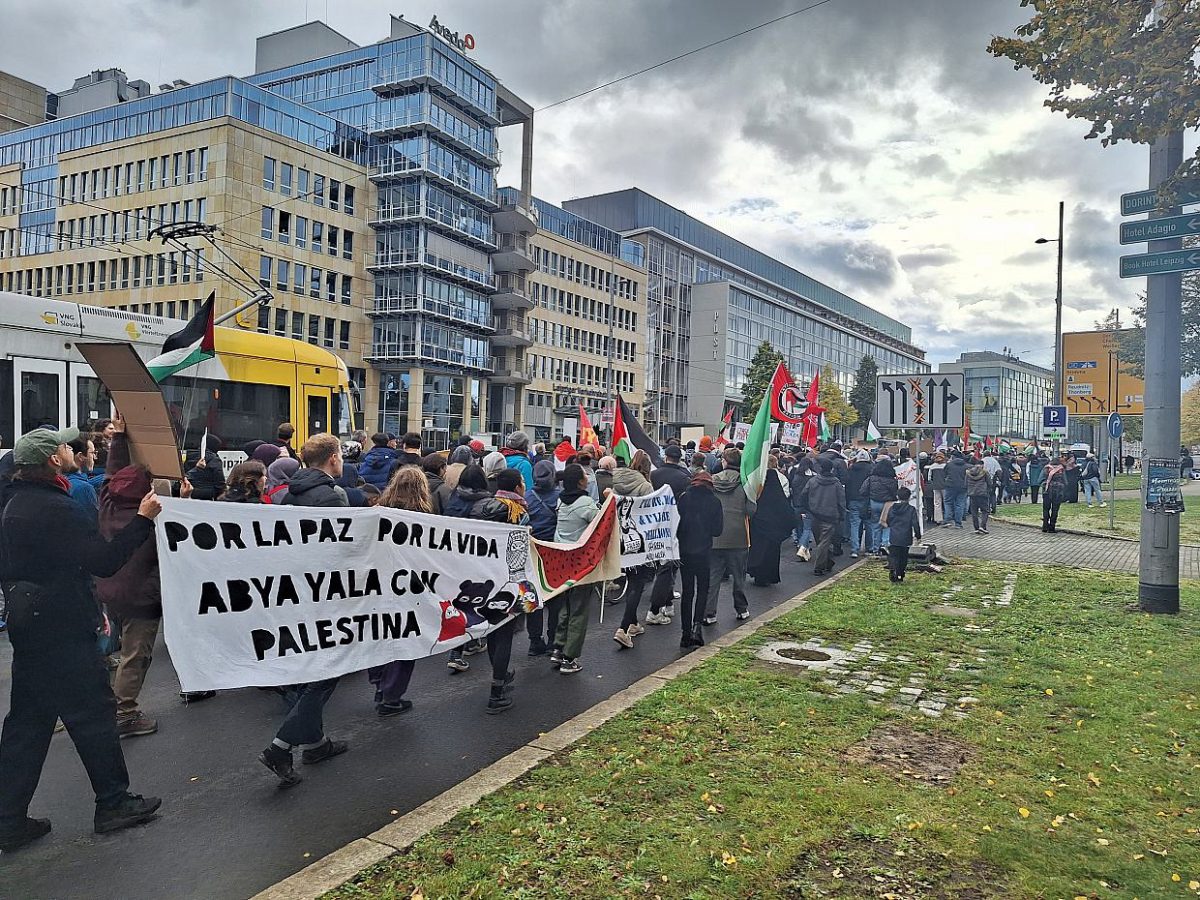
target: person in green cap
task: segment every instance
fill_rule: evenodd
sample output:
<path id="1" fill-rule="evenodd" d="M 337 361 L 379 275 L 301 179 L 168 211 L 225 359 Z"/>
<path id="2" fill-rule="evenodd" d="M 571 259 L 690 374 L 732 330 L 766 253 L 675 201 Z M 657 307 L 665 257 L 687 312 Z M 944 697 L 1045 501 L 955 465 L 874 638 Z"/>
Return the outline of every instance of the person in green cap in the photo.
<path id="1" fill-rule="evenodd" d="M 75 460 L 70 443 L 80 437 L 77 428 L 56 431 L 41 428 L 22 437 L 12 449 L 14 476 L 0 497 L 0 576 L 12 649 L 11 701 L 0 738 L 0 848 L 9 853 L 49 833 L 50 820 L 29 818 L 28 809 L 39 781 L 57 720 L 61 718 L 87 771 L 96 799 L 94 830 L 102 834 L 151 820 L 162 801 L 132 794 L 116 724 L 116 702 L 96 639 L 103 617 L 93 591 L 93 576 L 113 576 L 150 535 L 161 505 L 152 491 L 142 498 L 137 515 L 109 540 L 104 540 L 69 495 L 69 485 L 62 474 Z"/>

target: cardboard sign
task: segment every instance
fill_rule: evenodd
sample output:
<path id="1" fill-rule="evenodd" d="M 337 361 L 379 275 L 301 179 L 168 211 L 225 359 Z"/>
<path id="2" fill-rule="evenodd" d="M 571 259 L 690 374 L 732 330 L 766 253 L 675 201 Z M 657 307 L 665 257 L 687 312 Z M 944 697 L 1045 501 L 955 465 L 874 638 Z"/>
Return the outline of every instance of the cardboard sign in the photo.
<path id="1" fill-rule="evenodd" d="M 132 346 L 126 343 L 75 343 L 76 347 L 108 391 L 126 424 L 126 433 L 133 462 L 147 467 L 153 477 L 179 480 L 183 478 L 182 455 L 168 409 L 160 388 Z"/>

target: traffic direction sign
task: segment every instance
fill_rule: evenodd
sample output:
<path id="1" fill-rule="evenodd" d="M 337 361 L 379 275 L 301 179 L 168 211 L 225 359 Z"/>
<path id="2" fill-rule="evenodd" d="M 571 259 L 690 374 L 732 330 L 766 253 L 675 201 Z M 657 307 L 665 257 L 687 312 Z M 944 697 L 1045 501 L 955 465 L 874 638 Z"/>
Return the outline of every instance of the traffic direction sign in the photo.
<path id="1" fill-rule="evenodd" d="M 877 379 L 877 398 L 875 422 L 880 428 L 914 429 L 931 429 L 962 428 L 964 423 L 964 399 L 965 395 L 964 376 L 960 373 L 935 374 L 919 373 L 910 375 L 879 375 Z"/>
<path id="2" fill-rule="evenodd" d="M 1200 269 L 1200 251 L 1184 249 L 1184 250 L 1123 256 L 1120 259 L 1120 277 L 1125 278 L 1139 277 Z"/>
<path id="3" fill-rule="evenodd" d="M 1042 417 L 1042 438 L 1048 440 L 1065 440 L 1067 436 L 1067 431 L 1069 419 L 1067 407 L 1062 405 L 1043 406 Z"/>
<path id="4" fill-rule="evenodd" d="M 1157 192 L 1153 190 L 1145 190 L 1121 195 L 1121 215 L 1125 216 L 1151 212 L 1157 208 L 1158 202 Z M 1200 203 L 1200 189 L 1194 188 L 1190 189 L 1186 188 L 1176 193 L 1175 199 L 1176 205 L 1187 205 Z"/>
<path id="5" fill-rule="evenodd" d="M 1109 416 L 1107 420 L 1107 427 L 1109 436 L 1115 441 L 1123 434 L 1123 422 L 1119 413 L 1114 411 Z"/>
<path id="6" fill-rule="evenodd" d="M 1200 234 L 1200 213 L 1195 214 L 1120 223 L 1120 244 L 1128 244 Z"/>

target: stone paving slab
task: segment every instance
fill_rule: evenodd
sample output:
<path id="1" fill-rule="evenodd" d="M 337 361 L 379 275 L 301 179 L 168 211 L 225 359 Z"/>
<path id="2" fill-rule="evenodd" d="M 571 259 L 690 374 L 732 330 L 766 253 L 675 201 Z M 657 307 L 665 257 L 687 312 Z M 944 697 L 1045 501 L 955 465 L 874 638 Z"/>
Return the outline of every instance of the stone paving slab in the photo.
<path id="1" fill-rule="evenodd" d="M 1046 534 L 1036 528 L 991 521 L 988 535 L 976 535 L 969 527 L 953 528 L 936 527 L 927 531 L 921 542 L 933 542 L 945 555 L 1000 561 L 1008 561 L 1134 573 L 1138 570 L 1140 542 L 1098 536 L 1066 533 Z M 1187 579 L 1200 579 L 1200 547 L 1182 546 L 1180 558 L 1180 577 Z"/>

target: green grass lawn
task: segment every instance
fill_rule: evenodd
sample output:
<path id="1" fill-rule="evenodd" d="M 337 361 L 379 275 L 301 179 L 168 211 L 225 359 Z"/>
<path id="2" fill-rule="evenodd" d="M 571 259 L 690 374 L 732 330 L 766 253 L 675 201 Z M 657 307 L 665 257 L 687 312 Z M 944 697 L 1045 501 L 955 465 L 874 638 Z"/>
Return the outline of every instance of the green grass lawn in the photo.
<path id="1" fill-rule="evenodd" d="M 904 585 L 893 586 L 874 562 L 650 697 L 558 755 L 330 896 L 338 898 L 847 898 L 1168 898 L 1200 895 L 1200 756 L 1196 752 L 1200 706 L 1200 585 L 1185 584 L 1182 615 L 1156 618 L 1127 610 L 1138 591 L 1135 577 L 985 562 L 957 565 L 936 576 L 913 573 Z M 813 672 L 757 660 L 753 653 L 769 640 L 814 639 L 845 650 L 867 640 L 877 660 L 863 658 L 880 684 L 922 684 L 925 695 L 951 698 L 941 719 L 891 707 L 895 692 L 873 705 L 870 692 L 842 693 Z M 974 620 L 934 614 L 928 606 L 946 602 L 978 613 Z M 1017 573 L 1012 607 L 993 606 L 1009 573 Z"/>
<path id="2" fill-rule="evenodd" d="M 1116 490 L 1139 490 L 1141 486 L 1140 474 L 1127 474 L 1121 473 L 1116 476 Z M 1107 490 L 1109 482 L 1105 479 L 1104 484 L 1105 489 Z"/>
<path id="3" fill-rule="evenodd" d="M 1109 530 L 1109 509 L 1096 506 L 1090 508 L 1082 500 L 1076 504 L 1064 504 L 1060 507 L 1059 526 L 1074 529 L 1136 538 L 1140 536 L 1141 522 L 1141 501 L 1136 499 L 1117 499 L 1115 507 L 1115 530 Z M 1185 498 L 1190 506 L 1180 517 L 1181 543 L 1200 544 L 1200 505 L 1195 498 Z M 1042 507 L 1027 502 L 1020 504 L 1003 504 L 998 506 L 996 515 L 1001 518 L 1040 523 L 1042 518 Z"/>

